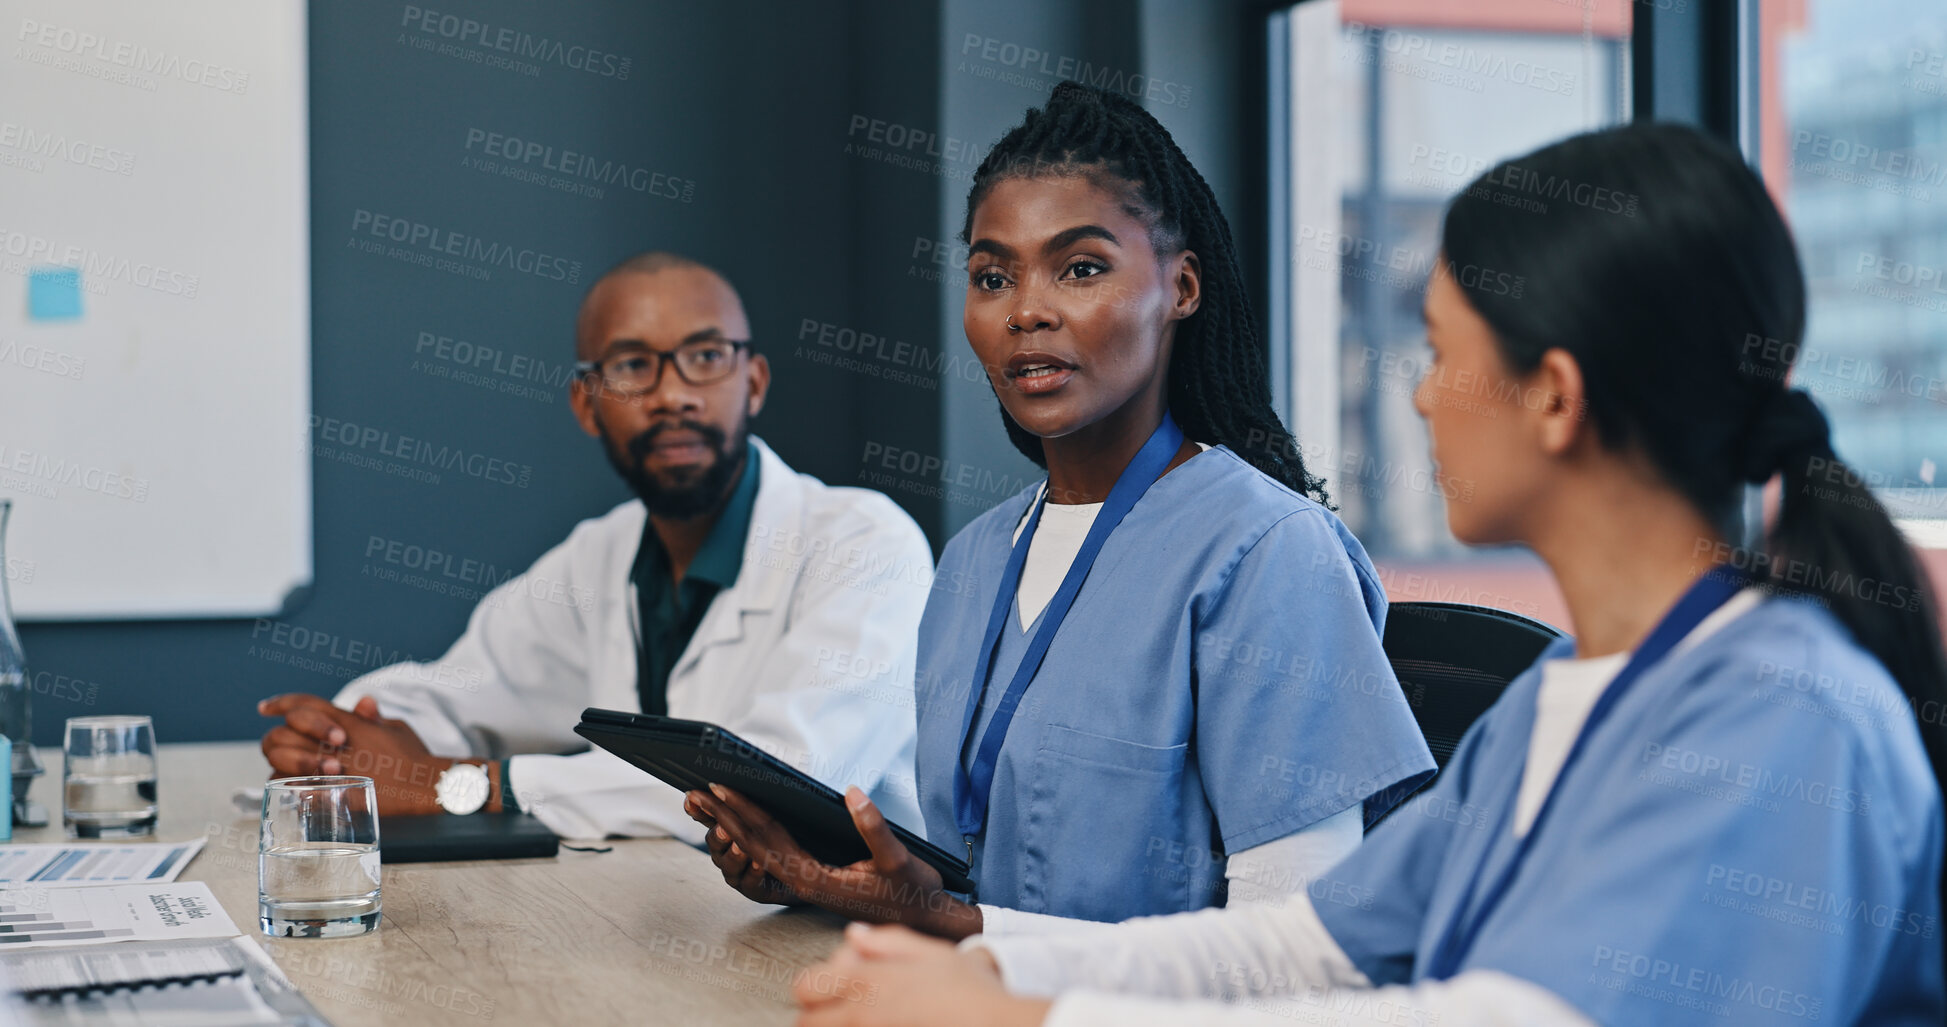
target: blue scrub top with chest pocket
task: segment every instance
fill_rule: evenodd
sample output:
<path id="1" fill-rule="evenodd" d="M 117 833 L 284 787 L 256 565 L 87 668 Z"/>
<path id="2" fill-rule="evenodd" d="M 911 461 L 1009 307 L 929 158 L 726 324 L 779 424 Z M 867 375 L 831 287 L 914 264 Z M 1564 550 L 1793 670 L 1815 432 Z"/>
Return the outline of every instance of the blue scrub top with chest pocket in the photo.
<path id="1" fill-rule="evenodd" d="M 1334 515 L 1219 447 L 1204 451 L 1157 480 L 1108 538 L 1014 717 L 997 759 L 985 829 L 971 847 L 979 901 L 1025 911 L 1106 921 L 1203 908 L 1220 901 L 1226 856 L 1285 836 L 1362 803 L 1369 822 L 1426 779 L 1435 766 L 1380 644 L 1387 601 L 1361 545 Z M 973 756 L 961 733 L 980 644 L 1017 528 L 1038 493 L 1038 484 L 990 510 L 953 537 L 940 559 L 919 638 L 917 780 L 928 838 L 952 852 L 968 852 L 954 816 L 955 761 Z M 981 738 L 1032 634 L 1013 603 L 972 734 Z"/>

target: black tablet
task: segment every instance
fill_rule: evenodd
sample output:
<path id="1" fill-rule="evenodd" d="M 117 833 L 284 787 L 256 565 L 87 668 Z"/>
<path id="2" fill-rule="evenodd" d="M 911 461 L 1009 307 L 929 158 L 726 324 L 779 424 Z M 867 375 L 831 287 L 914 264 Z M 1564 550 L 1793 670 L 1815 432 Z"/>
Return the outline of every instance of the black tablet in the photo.
<path id="1" fill-rule="evenodd" d="M 870 857 L 869 849 L 858 833 L 841 794 L 728 731 L 710 723 L 588 707 L 575 732 L 681 791 L 705 790 L 711 782 L 727 786 L 750 798 L 784 826 L 808 853 L 827 864 L 846 865 Z M 936 869 L 949 890 L 970 894 L 974 888 L 968 863 L 888 820 L 897 838 L 916 856 Z"/>

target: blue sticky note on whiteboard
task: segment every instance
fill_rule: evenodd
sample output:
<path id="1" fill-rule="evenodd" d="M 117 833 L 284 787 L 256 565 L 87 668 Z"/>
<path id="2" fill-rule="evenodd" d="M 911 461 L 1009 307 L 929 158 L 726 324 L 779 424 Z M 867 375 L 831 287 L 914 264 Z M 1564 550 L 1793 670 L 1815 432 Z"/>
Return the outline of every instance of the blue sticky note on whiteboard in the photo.
<path id="1" fill-rule="evenodd" d="M 28 320 L 33 321 L 48 321 L 78 319 L 82 314 L 81 286 L 79 269 L 55 266 L 30 268 L 28 279 Z"/>

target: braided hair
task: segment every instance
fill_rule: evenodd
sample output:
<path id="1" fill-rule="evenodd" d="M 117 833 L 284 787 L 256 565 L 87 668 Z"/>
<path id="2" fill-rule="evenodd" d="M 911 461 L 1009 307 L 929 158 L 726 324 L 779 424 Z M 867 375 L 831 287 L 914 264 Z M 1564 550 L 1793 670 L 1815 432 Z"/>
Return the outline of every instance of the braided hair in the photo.
<path id="1" fill-rule="evenodd" d="M 1226 445 L 1256 468 L 1300 494 L 1328 502 L 1323 481 L 1306 470 L 1297 444 L 1272 407 L 1266 356 L 1245 291 L 1229 226 L 1209 186 L 1162 125 L 1128 97 L 1064 80 L 1043 107 L 1029 110 L 1023 123 L 1009 131 L 984 158 L 974 175 L 960 241 L 970 242 L 974 211 L 998 182 L 1019 178 L 1081 176 L 1131 196 L 1145 218 L 1152 244 L 1160 254 L 1187 248 L 1200 258 L 1203 299 L 1197 311 L 1178 326 L 1168 370 L 1167 407 L 1188 438 L 1212 445 Z M 1042 440 L 1017 424 L 1002 408 L 1001 414 L 1011 442 L 1027 457 L 1045 468 Z"/>

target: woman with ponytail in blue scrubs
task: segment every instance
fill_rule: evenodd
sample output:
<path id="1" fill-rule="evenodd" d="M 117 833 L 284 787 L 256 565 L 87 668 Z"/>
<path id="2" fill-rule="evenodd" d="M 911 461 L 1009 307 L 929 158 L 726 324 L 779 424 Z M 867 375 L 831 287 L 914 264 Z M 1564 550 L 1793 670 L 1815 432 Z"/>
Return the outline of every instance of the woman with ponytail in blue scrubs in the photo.
<path id="1" fill-rule="evenodd" d="M 1548 564 L 1570 608 L 1578 637 L 1555 644 L 1473 728 L 1432 788 L 1390 818 L 1320 883 L 1282 908 L 1207 911 L 1037 937 L 982 939 L 959 951 L 895 928 L 853 931 L 846 949 L 798 987 L 806 1027 L 846 1024 L 1291 1024 L 1942 1024 L 1942 775 L 1947 678 L 1936 603 L 1916 558 L 1861 477 L 1836 456 L 1818 406 L 1786 382 L 1805 327 L 1805 287 L 1790 234 L 1763 185 L 1735 151 L 1686 127 L 1636 125 L 1570 139 L 1491 170 L 1452 202 L 1424 308 L 1434 359 L 1416 395 L 1441 475 L 1475 483 L 1468 501 L 1448 500 L 1448 525 L 1465 543 L 1529 545 Z M 1762 544 L 1746 549 L 1739 523 L 1745 485 L 1775 481 L 1777 509 Z M 1536 183 L 1564 183 L 1540 208 L 1520 201 Z M 816 986 L 838 975 L 850 993 Z"/>
<path id="2" fill-rule="evenodd" d="M 861 793 L 848 797 L 874 858 L 846 868 L 818 864 L 761 810 L 732 793 L 689 797 L 726 879 L 755 899 L 813 902 L 861 919 L 903 922 L 943 936 L 1062 928 L 1049 917 L 1105 921 L 1284 897 L 1358 845 L 1364 826 L 1428 778 L 1434 764 L 1380 646 L 1386 600 L 1363 549 L 1331 512 L 1270 404 L 1264 353 L 1249 311 L 1228 228 L 1208 186 L 1156 120 L 1129 99 L 1067 82 L 992 149 L 975 174 L 964 233 L 970 249 L 964 329 L 998 396 L 1009 437 L 1048 477 L 974 520 L 945 547 L 919 633 L 917 787 L 928 840 L 971 858 L 978 903 L 943 893 L 938 875 L 905 852 Z"/>

